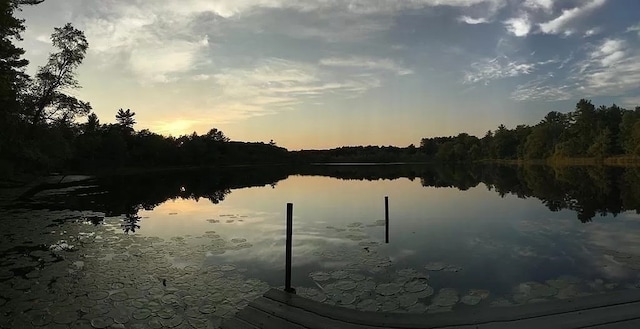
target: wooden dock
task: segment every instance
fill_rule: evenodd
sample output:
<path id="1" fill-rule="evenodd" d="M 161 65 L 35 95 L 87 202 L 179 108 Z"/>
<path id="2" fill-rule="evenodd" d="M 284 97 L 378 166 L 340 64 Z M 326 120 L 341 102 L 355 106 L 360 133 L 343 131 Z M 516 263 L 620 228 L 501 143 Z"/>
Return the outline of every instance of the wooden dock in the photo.
<path id="1" fill-rule="evenodd" d="M 272 289 L 240 311 L 235 317 L 224 321 L 222 328 L 229 329 L 254 329 L 259 328 L 272 329 L 346 329 L 385 328 L 393 329 L 442 328 L 489 328 L 493 329 L 508 328 L 526 329 L 533 328 L 551 329 L 556 328 L 599 328 L 603 329 L 622 328 L 640 328 L 640 290 L 630 290 L 586 297 L 507 307 L 478 307 L 468 310 L 434 314 L 417 314 L 366 312 L 353 310 L 324 304 L 278 290 Z"/>

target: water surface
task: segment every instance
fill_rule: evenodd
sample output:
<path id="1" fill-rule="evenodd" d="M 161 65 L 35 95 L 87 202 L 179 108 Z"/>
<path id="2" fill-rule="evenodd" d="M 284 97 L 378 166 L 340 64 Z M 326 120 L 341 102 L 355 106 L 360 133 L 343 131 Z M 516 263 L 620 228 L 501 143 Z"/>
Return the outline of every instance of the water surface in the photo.
<path id="1" fill-rule="evenodd" d="M 294 203 L 293 284 L 302 296 L 349 308 L 398 312 L 435 312 L 535 302 L 637 288 L 640 263 L 640 238 L 635 181 L 640 175 L 633 169 L 512 167 L 440 168 L 425 166 L 340 166 L 295 168 L 279 167 L 249 167 L 218 170 L 102 178 L 33 194 L 29 200 L 6 212 L 18 224 L 6 233 L 2 244 L 6 273 L 0 279 L 7 290 L 0 301 L 14 308 L 4 316 L 9 320 L 20 311 L 20 294 L 26 284 L 35 298 L 71 288 L 79 299 L 98 300 L 94 306 L 69 315 L 75 303 L 44 312 L 60 325 L 97 319 L 98 324 L 127 319 L 127 323 L 145 325 L 170 321 L 196 327 L 230 316 L 268 288 L 284 286 L 284 230 L 286 202 Z M 389 243 L 385 243 L 384 196 L 390 197 Z M 54 283 L 34 289 L 29 280 L 45 277 Z M 17 262 L 25 247 L 31 259 Z M 37 312 L 26 320 L 40 324 Z M 109 307 L 108 317 L 101 311 Z"/>

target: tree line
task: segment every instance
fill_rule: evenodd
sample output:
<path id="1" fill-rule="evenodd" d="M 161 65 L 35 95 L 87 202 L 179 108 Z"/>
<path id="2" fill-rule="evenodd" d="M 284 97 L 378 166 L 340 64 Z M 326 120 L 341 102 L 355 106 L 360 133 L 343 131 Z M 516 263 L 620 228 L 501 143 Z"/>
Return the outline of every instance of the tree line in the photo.
<path id="1" fill-rule="evenodd" d="M 500 159 L 541 160 L 559 160 L 575 158 L 593 158 L 597 160 L 617 156 L 640 156 L 640 106 L 633 110 L 627 110 L 616 105 L 595 107 L 590 100 L 582 99 L 576 104 L 575 110 L 565 113 L 550 111 L 537 125 L 519 125 L 510 130 L 501 124 L 495 131 L 489 131 L 481 138 L 462 133 L 454 137 L 423 138 L 419 148 L 428 158 L 449 162 L 463 162 L 487 159 L 494 160 Z"/>
<path id="2" fill-rule="evenodd" d="M 233 142 L 218 129 L 213 128 L 203 135 L 194 133 L 177 137 L 165 136 L 146 130 L 135 131 L 135 111 L 121 109 L 116 112 L 116 124 L 101 124 L 90 103 L 72 96 L 69 92 L 80 87 L 76 77 L 76 71 L 85 58 L 89 44 L 83 32 L 68 24 L 54 29 L 50 39 L 55 51 L 50 54 L 46 63 L 38 68 L 33 77 L 24 72 L 29 62 L 21 56 L 26 52 L 16 44 L 25 28 L 23 20 L 16 18 L 15 13 L 25 6 L 39 4 L 45 0 L 2 0 L 0 6 L 0 172 L 6 178 L 17 172 L 38 172 L 64 170 L 92 170 L 137 167 L 203 166 L 210 165 L 248 163 L 270 163 L 286 161 L 289 155 L 286 149 L 277 146 L 273 143 L 253 143 Z M 87 117 L 86 123 L 78 123 L 77 119 Z"/>

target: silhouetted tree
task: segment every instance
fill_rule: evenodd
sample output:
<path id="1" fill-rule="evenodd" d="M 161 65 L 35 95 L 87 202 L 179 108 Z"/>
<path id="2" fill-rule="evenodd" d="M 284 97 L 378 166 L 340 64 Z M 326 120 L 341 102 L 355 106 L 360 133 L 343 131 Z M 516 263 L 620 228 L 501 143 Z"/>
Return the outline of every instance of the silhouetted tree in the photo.
<path id="1" fill-rule="evenodd" d="M 17 158 L 24 148 L 25 124 L 23 119 L 24 109 L 21 103 L 21 95 L 30 79 L 24 72 L 24 68 L 30 63 L 22 57 L 26 51 L 16 45 L 16 41 L 22 40 L 21 34 L 25 29 L 24 20 L 15 17 L 15 12 L 20 10 L 23 5 L 36 5 L 44 0 L 1 0 L 0 5 L 0 167 L 4 164 L 12 166 L 12 162 L 17 162 Z M 1 172 L 8 172 L 7 168 L 0 168 Z"/>
<path id="2" fill-rule="evenodd" d="M 87 115 L 91 109 L 90 104 L 64 93 L 64 89 L 80 87 L 75 77 L 75 71 L 84 59 L 88 47 L 88 43 L 83 32 L 75 28 L 68 22 L 64 27 L 56 28 L 51 37 L 52 45 L 59 50 L 49 55 L 47 64 L 39 68 L 34 79 L 29 86 L 25 101 L 31 124 L 34 126 L 44 122 L 50 122 L 57 119 L 68 121 L 73 120 L 76 116 Z"/>
<path id="3" fill-rule="evenodd" d="M 207 140 L 219 142 L 228 142 L 229 138 L 225 136 L 223 132 L 215 128 L 213 128 L 207 132 L 204 136 Z"/>
<path id="4" fill-rule="evenodd" d="M 135 113 L 128 109 L 126 111 L 121 108 L 117 112 L 116 116 L 116 120 L 119 125 L 123 128 L 128 131 L 133 131 L 133 127 L 136 123 L 135 118 L 134 120 Z"/>

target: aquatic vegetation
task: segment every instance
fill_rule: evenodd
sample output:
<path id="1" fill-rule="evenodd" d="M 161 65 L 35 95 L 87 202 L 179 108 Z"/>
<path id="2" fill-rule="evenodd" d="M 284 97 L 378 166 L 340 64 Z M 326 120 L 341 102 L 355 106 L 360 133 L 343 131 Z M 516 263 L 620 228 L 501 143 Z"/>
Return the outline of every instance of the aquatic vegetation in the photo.
<path id="1" fill-rule="evenodd" d="M 456 290 L 451 288 L 444 288 L 440 289 L 433 299 L 432 304 L 440 307 L 446 307 L 455 305 L 459 300 L 458 294 Z"/>
<path id="2" fill-rule="evenodd" d="M 364 299 L 356 304 L 356 309 L 363 311 L 370 311 L 374 312 L 379 310 L 381 306 L 380 303 L 373 299 Z"/>
<path id="3" fill-rule="evenodd" d="M 525 282 L 515 287 L 514 290 L 513 300 L 518 303 L 524 303 L 533 300 L 541 298 L 552 297 L 558 293 L 558 289 L 555 288 L 548 285 L 536 282 Z"/>
<path id="4" fill-rule="evenodd" d="M 431 262 L 433 263 L 429 263 L 424 266 L 426 270 L 431 271 L 440 271 L 446 268 L 447 266 L 447 265 L 441 262 Z"/>
<path id="5" fill-rule="evenodd" d="M 314 281 L 320 281 L 318 282 L 326 281 L 332 278 L 331 273 L 321 272 L 314 272 L 309 275 Z"/>
<path id="6" fill-rule="evenodd" d="M 417 293 L 423 291 L 429 291 L 429 290 L 433 291 L 433 290 L 428 284 L 426 279 L 409 279 L 411 280 L 405 283 L 404 282 L 404 287 L 403 287 L 406 292 L 413 293 Z"/>
<path id="7" fill-rule="evenodd" d="M 28 240 L 39 241 L 27 251 L 28 255 L 0 270 L 0 304 L 3 308 L 3 314 L 0 318 L 0 327 L 54 327 L 89 328 L 130 327 L 135 328 L 174 327 L 188 324 L 199 329 L 218 325 L 223 317 L 229 317 L 268 290 L 269 286 L 261 280 L 243 278 L 242 270 L 233 264 L 204 264 L 208 254 L 239 247 L 248 248 L 249 242 L 226 240 L 210 230 L 201 236 L 185 236 L 168 239 L 121 234 L 120 217 L 106 218 L 99 226 L 85 225 L 85 214 L 68 211 L 41 211 L 25 210 L 11 214 L 17 224 L 11 228 L 11 234 L 18 234 Z M 1 250 L 9 250 L 11 241 L 3 238 L 0 243 Z M 5 252 L 1 255 L 0 261 L 4 264 L 15 254 Z M 14 276 L 13 268 L 24 270 L 24 276 Z M 66 222 L 54 222 L 59 218 L 67 218 Z M 25 311 L 25 316 L 13 316 Z M 51 222 L 57 223 L 52 231 Z"/>

